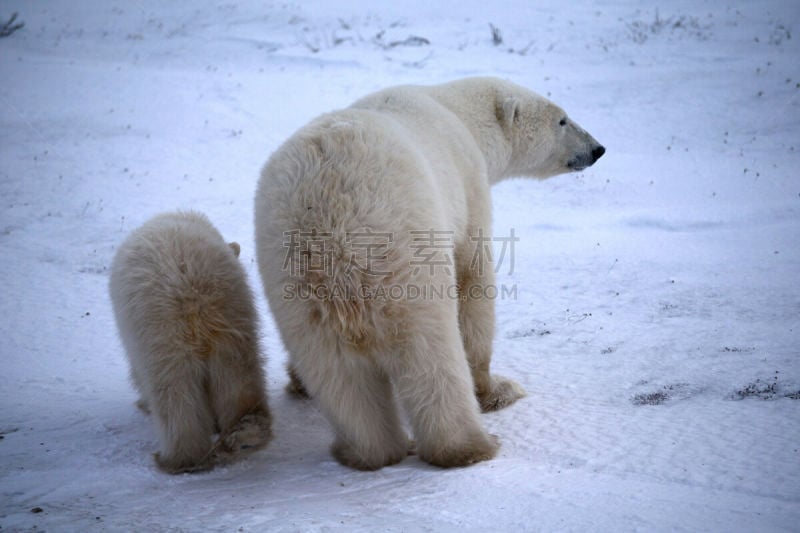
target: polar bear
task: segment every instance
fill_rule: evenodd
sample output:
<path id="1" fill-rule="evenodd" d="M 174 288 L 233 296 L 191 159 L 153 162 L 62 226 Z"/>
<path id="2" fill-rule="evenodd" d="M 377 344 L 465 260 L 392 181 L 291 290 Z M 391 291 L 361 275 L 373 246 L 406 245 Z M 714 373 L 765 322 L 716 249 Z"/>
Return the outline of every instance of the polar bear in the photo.
<path id="1" fill-rule="evenodd" d="M 290 358 L 291 388 L 314 397 L 337 434 L 331 451 L 339 463 L 368 471 L 401 461 L 411 450 L 394 398 L 398 398 L 408 417 L 420 459 L 442 467 L 463 466 L 494 457 L 499 441 L 483 429 L 479 412 L 503 408 L 526 394 L 518 383 L 489 373 L 494 327 L 494 301 L 476 296 L 495 283 L 490 254 L 478 254 L 478 236 L 491 236 L 491 185 L 509 176 L 546 177 L 587 168 L 606 150 L 552 102 L 522 87 L 495 78 L 471 78 L 435 86 L 399 86 L 368 95 L 348 108 L 323 115 L 298 131 L 270 157 L 261 174 L 255 198 L 256 252 L 265 292 Z"/>
<path id="2" fill-rule="evenodd" d="M 237 458 L 266 445 L 271 436 L 271 419 L 264 388 L 264 378 L 258 346 L 256 312 L 244 270 L 238 260 L 239 244 L 227 244 L 205 216 L 195 212 L 178 212 L 158 215 L 131 234 L 118 249 L 112 264 L 109 287 L 117 324 L 130 364 L 132 380 L 142 396 L 138 406 L 154 415 L 160 434 L 160 452 L 154 455 L 158 466 L 168 473 L 200 471 Z M 220 433 L 215 443 L 212 438 L 215 433 Z"/>

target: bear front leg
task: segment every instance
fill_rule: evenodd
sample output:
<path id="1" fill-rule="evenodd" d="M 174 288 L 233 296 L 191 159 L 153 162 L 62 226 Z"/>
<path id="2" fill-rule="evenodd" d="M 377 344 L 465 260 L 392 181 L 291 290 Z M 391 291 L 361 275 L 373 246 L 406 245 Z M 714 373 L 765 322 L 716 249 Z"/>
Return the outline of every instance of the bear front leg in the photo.
<path id="1" fill-rule="evenodd" d="M 504 377 L 490 374 L 490 366 L 495 320 L 494 300 L 490 296 L 497 293 L 492 262 L 487 262 L 481 265 L 471 265 L 459 278 L 459 322 L 462 339 L 474 382 L 475 392 L 483 412 L 499 410 L 525 396 L 525 391 L 517 382 Z"/>

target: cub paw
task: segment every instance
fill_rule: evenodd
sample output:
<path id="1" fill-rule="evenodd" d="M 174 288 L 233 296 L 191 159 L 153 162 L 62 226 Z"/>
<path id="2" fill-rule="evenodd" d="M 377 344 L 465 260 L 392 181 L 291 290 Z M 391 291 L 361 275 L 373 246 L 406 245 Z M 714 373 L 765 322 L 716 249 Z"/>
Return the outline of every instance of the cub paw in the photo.
<path id="1" fill-rule="evenodd" d="M 271 417 L 265 413 L 252 413 L 244 416 L 231 428 L 220 436 L 215 447 L 215 452 L 218 462 L 225 463 L 256 451 L 264 447 L 272 438 L 271 425 Z"/>

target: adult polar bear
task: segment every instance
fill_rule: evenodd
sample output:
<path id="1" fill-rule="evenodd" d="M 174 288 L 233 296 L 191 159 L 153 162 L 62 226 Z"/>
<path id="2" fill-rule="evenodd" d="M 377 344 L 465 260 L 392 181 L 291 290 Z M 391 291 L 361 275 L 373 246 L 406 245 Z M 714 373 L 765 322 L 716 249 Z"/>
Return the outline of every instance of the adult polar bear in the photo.
<path id="1" fill-rule="evenodd" d="M 605 149 L 549 100 L 512 83 L 492 78 L 472 78 L 435 86 L 401 86 L 374 93 L 341 110 L 321 116 L 297 132 L 272 155 L 261 174 L 255 201 L 257 256 L 266 294 L 290 357 L 290 372 L 298 377 L 335 428 L 336 438 L 331 451 L 342 464 L 368 471 L 398 462 L 409 453 L 409 442 L 395 407 L 394 390 L 408 414 L 420 459 L 442 467 L 467 465 L 494 457 L 498 440 L 483 429 L 478 413 L 508 406 L 525 394 L 517 383 L 489 373 L 494 325 L 494 301 L 471 297 L 495 283 L 490 256 L 476 253 L 476 235 L 491 235 L 491 185 L 509 176 L 546 177 L 591 166 Z M 441 248 L 420 251 L 418 237 L 427 230 L 435 237 L 448 236 L 452 258 Z M 399 298 L 385 288 L 433 288 L 434 297 Z M 436 293 L 435 288 L 457 286 L 458 295 Z M 436 253 L 436 262 L 420 265 L 419 257 Z"/>

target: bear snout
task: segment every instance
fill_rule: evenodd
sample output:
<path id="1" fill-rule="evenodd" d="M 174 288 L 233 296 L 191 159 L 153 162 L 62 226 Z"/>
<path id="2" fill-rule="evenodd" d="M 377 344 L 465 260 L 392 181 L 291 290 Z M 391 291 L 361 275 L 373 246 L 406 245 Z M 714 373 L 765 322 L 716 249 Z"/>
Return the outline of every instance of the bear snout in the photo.
<path id="1" fill-rule="evenodd" d="M 601 145 L 596 146 L 592 151 L 592 164 L 597 161 L 600 157 L 602 157 L 605 152 L 605 148 Z"/>
<path id="2" fill-rule="evenodd" d="M 605 152 L 605 148 L 601 145 L 598 145 L 591 149 L 591 152 L 582 152 L 567 162 L 567 167 L 572 171 L 580 171 L 594 164 Z"/>

